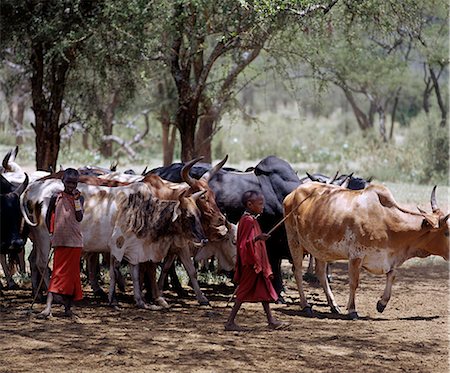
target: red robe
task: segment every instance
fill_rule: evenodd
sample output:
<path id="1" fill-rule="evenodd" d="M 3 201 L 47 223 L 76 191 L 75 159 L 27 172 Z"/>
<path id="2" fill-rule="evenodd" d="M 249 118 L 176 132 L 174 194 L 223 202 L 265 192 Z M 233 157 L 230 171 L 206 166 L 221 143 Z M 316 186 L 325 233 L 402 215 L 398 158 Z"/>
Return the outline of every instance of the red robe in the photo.
<path id="1" fill-rule="evenodd" d="M 80 263 L 81 249 L 82 242 L 80 238 L 82 234 L 78 232 L 79 228 L 79 224 L 75 222 L 75 209 L 73 197 L 61 192 L 57 199 L 55 209 L 51 215 L 49 231 L 54 235 L 56 226 L 60 227 L 63 232 L 55 232 L 59 234 L 58 239 L 59 241 L 67 244 L 54 246 L 54 252 L 53 269 L 50 282 L 49 292 L 71 296 L 73 301 L 81 300 L 83 296 L 80 277 Z M 67 216 L 56 216 L 56 210 L 61 211 L 61 209 L 57 207 L 59 203 L 63 203 L 63 197 L 65 200 L 65 209 L 64 213 L 70 217 L 67 222 Z"/>
<path id="2" fill-rule="evenodd" d="M 272 275 L 272 270 L 268 258 L 266 248 L 265 241 L 259 240 L 253 243 L 253 238 L 262 233 L 260 226 L 255 217 L 245 212 L 239 222 L 237 236 L 237 257 L 234 280 L 238 285 L 236 293 L 236 298 L 241 301 L 249 302 L 276 301 L 278 297 L 276 292 L 273 287 L 270 278 Z"/>

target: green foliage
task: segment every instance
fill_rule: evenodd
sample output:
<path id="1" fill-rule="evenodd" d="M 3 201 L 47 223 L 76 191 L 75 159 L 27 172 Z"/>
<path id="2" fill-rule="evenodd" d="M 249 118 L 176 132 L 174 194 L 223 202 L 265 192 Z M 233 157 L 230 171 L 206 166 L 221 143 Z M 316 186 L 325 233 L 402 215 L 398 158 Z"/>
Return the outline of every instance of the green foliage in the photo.
<path id="1" fill-rule="evenodd" d="M 396 128 L 395 137 L 391 143 L 385 144 L 379 138 L 375 129 L 364 134 L 360 131 L 351 115 L 337 111 L 327 118 L 323 117 L 301 116 L 294 110 L 280 108 L 278 114 L 265 112 L 261 114 L 257 123 L 247 124 L 237 117 L 224 119 L 224 127 L 214 140 L 216 153 L 215 158 L 221 158 L 224 152 L 229 153 L 231 163 L 238 164 L 243 160 L 254 159 L 254 162 L 268 155 L 273 154 L 289 161 L 301 175 L 306 171 L 333 174 L 338 170 L 342 173 L 354 172 L 363 177 L 374 176 L 377 180 L 422 183 L 448 184 L 448 134 L 446 129 L 440 128 L 436 120 L 437 114 L 429 118 L 423 115 L 412 121 L 409 127 Z"/>

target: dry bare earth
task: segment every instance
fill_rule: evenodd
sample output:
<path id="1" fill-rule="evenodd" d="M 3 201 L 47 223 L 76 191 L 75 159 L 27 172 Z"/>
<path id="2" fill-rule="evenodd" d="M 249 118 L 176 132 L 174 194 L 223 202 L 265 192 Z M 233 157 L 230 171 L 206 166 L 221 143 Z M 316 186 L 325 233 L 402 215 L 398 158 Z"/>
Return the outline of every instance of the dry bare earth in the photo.
<path id="1" fill-rule="evenodd" d="M 308 296 L 314 305 L 316 317 L 308 318 L 301 314 L 297 304 L 272 305 L 277 317 L 291 324 L 286 330 L 270 331 L 266 328 L 262 307 L 258 304 L 247 304 L 238 316 L 238 322 L 252 330 L 244 333 L 225 332 L 222 325 L 231 309 L 224 306 L 232 291 L 230 286 L 205 286 L 205 292 L 213 303 L 211 308 L 201 308 L 193 298 L 179 300 L 168 294 L 172 307 L 169 311 L 146 311 L 133 308 L 131 293 L 122 296 L 123 311 L 118 312 L 94 300 L 90 291 L 86 289 L 86 299 L 75 309 L 81 320 L 75 321 L 62 317 L 62 309 L 56 306 L 52 320 L 40 320 L 28 312 L 30 301 L 30 290 L 6 291 L 0 301 L 0 372 L 56 371 L 94 371 L 235 372 L 304 371 L 347 372 L 351 371 L 366 372 L 402 371 L 415 372 L 448 372 L 448 344 L 448 264 L 437 259 L 418 262 L 401 269 L 389 304 L 383 315 L 376 312 L 375 305 L 384 287 L 384 278 L 363 272 L 356 301 L 361 320 L 351 321 L 330 314 L 321 289 L 307 285 Z M 339 303 L 344 309 L 348 293 L 346 263 L 337 263 L 333 269 L 334 276 L 333 289 Z M 297 302 L 298 298 L 293 282 L 288 282 L 287 294 Z M 42 309 L 43 305 L 36 305 L 35 309 Z"/>

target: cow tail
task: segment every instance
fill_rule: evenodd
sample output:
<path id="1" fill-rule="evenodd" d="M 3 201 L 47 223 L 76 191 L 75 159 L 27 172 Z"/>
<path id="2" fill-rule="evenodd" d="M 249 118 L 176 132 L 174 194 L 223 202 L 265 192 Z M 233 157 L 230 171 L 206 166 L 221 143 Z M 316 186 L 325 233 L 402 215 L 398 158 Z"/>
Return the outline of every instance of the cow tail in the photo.
<path id="1" fill-rule="evenodd" d="M 35 227 L 39 224 L 37 223 L 32 223 L 29 217 L 29 212 L 26 205 L 24 197 L 25 195 L 25 193 L 23 193 L 20 197 L 20 208 L 24 219 L 27 224 L 33 227 Z M 34 215 L 32 213 L 33 217 L 34 219 Z"/>

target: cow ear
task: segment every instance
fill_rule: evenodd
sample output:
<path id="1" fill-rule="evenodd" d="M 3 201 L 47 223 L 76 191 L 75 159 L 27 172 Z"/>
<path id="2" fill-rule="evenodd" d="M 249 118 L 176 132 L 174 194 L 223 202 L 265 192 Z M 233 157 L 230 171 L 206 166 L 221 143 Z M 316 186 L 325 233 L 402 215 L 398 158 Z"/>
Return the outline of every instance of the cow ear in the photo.
<path id="1" fill-rule="evenodd" d="M 174 207 L 172 218 L 172 222 L 175 222 L 180 215 L 181 215 L 180 202 L 181 201 L 177 201 Z"/>
<path id="2" fill-rule="evenodd" d="M 421 215 L 423 216 L 424 220 L 423 224 L 427 224 L 433 228 L 439 228 L 439 220 L 435 215 L 431 214 L 429 214 L 423 210 L 419 207 L 417 207 Z"/>

